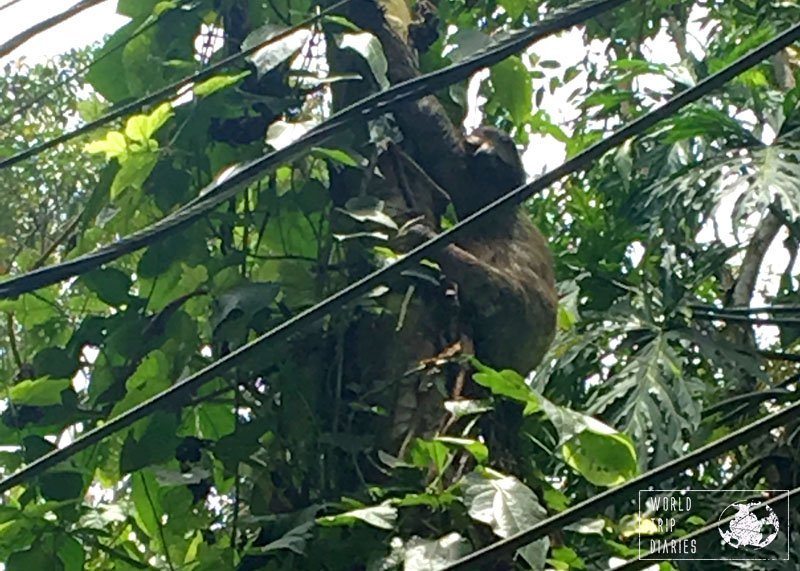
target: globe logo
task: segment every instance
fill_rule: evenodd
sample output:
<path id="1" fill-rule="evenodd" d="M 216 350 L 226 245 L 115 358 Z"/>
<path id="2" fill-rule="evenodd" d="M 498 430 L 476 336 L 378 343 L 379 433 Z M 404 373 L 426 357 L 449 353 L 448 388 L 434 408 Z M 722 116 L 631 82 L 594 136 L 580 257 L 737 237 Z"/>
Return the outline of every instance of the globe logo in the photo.
<path id="1" fill-rule="evenodd" d="M 729 516 L 732 509 L 736 511 L 726 530 L 720 527 L 719 532 L 724 542 L 737 549 L 750 546 L 759 549 L 768 546 L 775 538 L 779 531 L 779 521 L 777 516 L 770 506 L 765 505 L 766 516 L 762 518 L 757 517 L 752 511 L 761 505 L 758 501 L 744 504 L 740 503 L 734 503 L 725 508 L 720 516 L 719 521 Z"/>

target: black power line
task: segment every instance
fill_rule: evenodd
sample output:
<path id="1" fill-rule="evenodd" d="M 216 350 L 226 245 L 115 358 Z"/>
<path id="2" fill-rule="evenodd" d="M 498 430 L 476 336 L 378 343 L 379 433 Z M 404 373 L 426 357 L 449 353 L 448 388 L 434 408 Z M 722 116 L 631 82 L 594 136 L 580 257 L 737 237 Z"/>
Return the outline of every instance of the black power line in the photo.
<path id="1" fill-rule="evenodd" d="M 692 319 L 706 321 L 744 322 L 753 325 L 767 325 L 800 326 L 800 317 L 777 317 L 761 318 L 750 315 L 738 313 L 731 313 L 724 311 L 704 312 L 694 311 L 692 315 Z"/>
<path id="2" fill-rule="evenodd" d="M 728 314 L 742 314 L 746 315 L 754 313 L 783 314 L 800 314 L 800 305 L 784 304 L 780 304 L 765 306 L 748 307 L 734 306 L 719 307 L 714 305 L 692 303 L 687 306 L 693 310 L 708 313 L 722 312 Z"/>
<path id="3" fill-rule="evenodd" d="M 328 139 L 355 120 L 364 120 L 390 111 L 398 104 L 421 97 L 465 79 L 479 69 L 493 65 L 526 48 L 536 41 L 549 35 L 560 32 L 587 19 L 621 4 L 628 0 L 583 0 L 572 4 L 570 8 L 552 14 L 523 32 L 519 32 L 493 48 L 484 50 L 463 61 L 411 80 L 400 83 L 385 91 L 369 96 L 337 113 L 286 147 L 231 169 L 204 188 L 196 198 L 163 219 L 116 242 L 74 259 L 35 270 L 0 283 L 0 299 L 17 296 L 80 274 L 158 241 L 197 220 L 234 196 L 242 186 L 266 171 L 292 160 L 303 151 Z"/>
<path id="4" fill-rule="evenodd" d="M 443 568 L 443 571 L 460 571 L 470 569 L 477 569 L 489 562 L 509 558 L 520 548 L 585 517 L 594 515 L 604 508 L 627 500 L 640 490 L 644 490 L 701 463 L 711 459 L 735 447 L 746 443 L 754 438 L 795 419 L 800 412 L 800 403 L 796 403 L 779 412 L 774 413 L 694 451 L 635 478 L 620 486 L 595 495 L 571 508 L 544 520 L 527 529 L 477 551 Z"/>
<path id="5" fill-rule="evenodd" d="M 161 408 L 184 405 L 189 394 L 239 363 L 264 344 L 281 342 L 328 314 L 338 310 L 367 293 L 380 283 L 420 262 L 428 254 L 450 242 L 478 221 L 502 206 L 518 203 L 566 176 L 590 166 L 606 153 L 629 138 L 640 134 L 653 125 L 703 96 L 787 45 L 800 38 L 800 24 L 798 24 L 654 110 L 639 118 L 533 182 L 511 191 L 410 252 L 395 263 L 374 272 L 341 290 L 190 376 L 178 381 L 174 385 L 107 422 L 85 433 L 64 447 L 45 454 L 0 482 L 0 493 L 39 475 L 51 467 L 98 443 Z M 535 539 L 525 532 L 501 542 L 500 549 L 508 548 L 514 550 Z M 761 421 L 775 427 L 784 421 L 786 410 Z M 795 414 L 800 408 L 800 403 L 787 408 Z M 684 466 L 681 459 L 666 466 Z M 720 441 L 709 446 L 716 451 Z M 607 492 L 597 497 L 606 499 Z"/>
<path id="6" fill-rule="evenodd" d="M 9 0 L 9 1 L 0 6 L 0 11 L 2 11 L 18 3 L 23 0 Z"/>
<path id="7" fill-rule="evenodd" d="M 246 57 L 272 44 L 282 40 L 302 29 L 316 22 L 327 14 L 339 9 L 352 0 L 341 0 L 336 3 L 292 27 L 287 29 L 252 47 L 227 57 L 208 67 L 185 78 L 181 79 L 127 104 L 122 105 L 99 118 L 93 121 L 4 159 L 0 160 L 0 169 L 9 167 L 31 157 L 100 127 L 112 121 L 129 115 L 151 104 L 163 102 L 186 85 L 206 79 L 221 69 Z"/>

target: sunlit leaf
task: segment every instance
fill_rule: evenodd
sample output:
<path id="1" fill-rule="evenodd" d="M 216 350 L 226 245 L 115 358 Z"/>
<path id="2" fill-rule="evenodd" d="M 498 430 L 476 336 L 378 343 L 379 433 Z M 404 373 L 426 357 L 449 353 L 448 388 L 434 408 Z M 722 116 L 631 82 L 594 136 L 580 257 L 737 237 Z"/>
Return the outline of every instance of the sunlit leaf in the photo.
<path id="1" fill-rule="evenodd" d="M 66 379 L 55 380 L 47 378 L 42 379 L 28 380 L 24 380 L 12 386 L 9 390 L 9 395 L 11 402 L 17 405 L 40 406 L 48 406 L 61 404 L 61 392 L 70 386 L 70 380 Z"/>
<path id="2" fill-rule="evenodd" d="M 335 515 L 320 517 L 317 522 L 324 526 L 351 526 L 361 522 L 365 523 L 376 528 L 389 530 L 394 528 L 397 517 L 397 508 L 388 504 L 382 504 L 376 506 L 361 508 Z"/>

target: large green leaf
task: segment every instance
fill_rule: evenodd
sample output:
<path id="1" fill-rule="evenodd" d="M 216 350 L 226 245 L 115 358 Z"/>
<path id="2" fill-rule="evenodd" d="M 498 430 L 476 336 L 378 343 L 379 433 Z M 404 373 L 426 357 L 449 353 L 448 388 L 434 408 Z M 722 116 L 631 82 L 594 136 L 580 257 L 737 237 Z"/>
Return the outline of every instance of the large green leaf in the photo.
<path id="1" fill-rule="evenodd" d="M 505 538 L 530 527 L 546 518 L 547 514 L 533 491 L 515 478 L 490 471 L 468 473 L 461 482 L 469 515 L 474 519 L 489 526 L 498 537 Z M 545 565 L 545 557 L 549 547 L 549 538 L 542 538 L 523 548 L 518 551 L 534 570 L 543 570 Z"/>
<path id="2" fill-rule="evenodd" d="M 529 73 L 519 57 L 513 55 L 490 69 L 492 85 L 494 89 L 493 98 L 500 106 L 509 112 L 515 124 L 520 125 L 524 124 L 530 116 L 532 107 L 533 97 L 531 78 Z"/>

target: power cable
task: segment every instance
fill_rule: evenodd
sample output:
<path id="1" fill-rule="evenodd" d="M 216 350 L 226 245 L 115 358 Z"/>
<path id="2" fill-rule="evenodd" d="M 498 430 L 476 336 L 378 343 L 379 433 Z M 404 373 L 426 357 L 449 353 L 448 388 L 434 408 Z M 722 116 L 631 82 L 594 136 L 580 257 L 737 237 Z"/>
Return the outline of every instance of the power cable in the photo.
<path id="1" fill-rule="evenodd" d="M 520 548 L 585 517 L 594 516 L 606 507 L 623 502 L 640 490 L 644 490 L 684 471 L 694 467 L 771 430 L 795 419 L 800 412 L 800 403 L 796 403 L 779 412 L 771 414 L 722 438 L 704 446 L 689 454 L 664 464 L 617 487 L 600 493 L 556 515 L 546 519 L 529 528 L 477 551 L 443 568 L 443 571 L 460 571 L 470 569 L 478 569 L 490 562 L 509 558 Z"/>
<path id="2" fill-rule="evenodd" d="M 174 385 L 107 422 L 86 432 L 64 447 L 47 453 L 0 482 L 0 493 L 35 477 L 52 467 L 127 427 L 157 410 L 174 406 L 182 406 L 194 391 L 244 360 L 258 348 L 267 343 L 280 343 L 325 316 L 340 309 L 372 290 L 381 283 L 418 263 L 427 255 L 449 243 L 491 212 L 506 205 L 517 204 L 566 176 L 592 165 L 609 151 L 629 138 L 636 136 L 734 77 L 787 45 L 800 38 L 800 23 L 768 42 L 650 112 L 632 122 L 573 158 L 530 183 L 509 192 L 413 250 L 393 264 L 375 271 L 288 320 L 190 376 L 178 381 Z M 515 550 L 536 538 L 528 540 L 528 531 L 501 542 L 501 549 L 508 545 Z M 767 417 L 770 428 L 783 422 L 785 412 Z M 799 403 L 788 408 L 794 413 L 800 411 Z M 680 459 L 666 466 L 684 466 Z M 602 493 L 598 498 L 607 498 Z M 720 441 L 710 447 L 719 446 Z"/>
<path id="3" fill-rule="evenodd" d="M 240 187 L 268 170 L 290 161 L 307 149 L 327 140 L 355 120 L 365 120 L 391 111 L 394 106 L 423 96 L 467 78 L 479 69 L 493 65 L 526 48 L 539 39 L 561 31 L 629 0 L 584 0 L 573 4 L 570 8 L 556 12 L 524 31 L 518 33 L 493 48 L 479 52 L 471 58 L 414 79 L 400 83 L 387 90 L 369 96 L 337 113 L 286 147 L 228 170 L 203 189 L 197 197 L 176 211 L 153 224 L 113 243 L 68 261 L 35 270 L 0 283 L 0 299 L 12 297 L 44 287 L 93 269 L 158 241 L 195 221 L 236 195 Z"/>
<path id="4" fill-rule="evenodd" d="M 4 57 L 27 41 L 39 34 L 53 27 L 86 10 L 108 0 L 81 0 L 70 8 L 56 15 L 46 19 L 34 25 L 13 37 L 9 40 L 0 45 L 0 57 Z"/>
<path id="5" fill-rule="evenodd" d="M 0 6 L 0 12 L 22 1 L 23 0 L 10 0 L 4 4 Z"/>
<path id="6" fill-rule="evenodd" d="M 784 304 L 778 304 L 769 306 L 753 307 L 742 307 L 738 306 L 720 307 L 709 304 L 702 304 L 692 303 L 687 306 L 696 311 L 709 313 L 720 312 L 728 314 L 741 314 L 762 313 L 777 314 L 781 313 L 786 314 L 800 314 L 800 305 Z"/>
<path id="7" fill-rule="evenodd" d="M 246 50 L 233 54 L 202 70 L 159 89 L 134 101 L 120 106 L 97 119 L 4 159 L 0 160 L 0 170 L 11 166 L 81 135 L 94 130 L 110 122 L 134 113 L 151 104 L 160 103 L 172 96 L 181 88 L 191 83 L 199 82 L 211 76 L 219 70 L 248 56 L 272 44 L 282 40 L 302 29 L 316 22 L 320 19 L 350 2 L 352 0 L 342 0 L 299 23 Z"/>
<path id="8" fill-rule="evenodd" d="M 748 323 L 752 325 L 769 325 L 800 326 L 800 318 L 796 317 L 782 317 L 760 318 L 744 314 L 731 314 L 726 311 L 712 312 L 704 312 L 694 311 L 691 317 L 696 320 L 707 321 L 741 322 Z"/>

